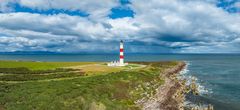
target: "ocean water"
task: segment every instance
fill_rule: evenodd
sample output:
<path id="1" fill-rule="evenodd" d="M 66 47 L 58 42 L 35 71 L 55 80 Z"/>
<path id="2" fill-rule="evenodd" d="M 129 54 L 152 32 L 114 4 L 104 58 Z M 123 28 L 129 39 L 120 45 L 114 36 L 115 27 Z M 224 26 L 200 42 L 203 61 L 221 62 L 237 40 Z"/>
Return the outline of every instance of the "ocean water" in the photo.
<path id="1" fill-rule="evenodd" d="M 193 77 L 196 78 L 198 85 L 199 83 L 200 96 L 194 97 L 187 97 L 188 101 L 194 104 L 206 104 L 210 103 L 213 104 L 216 110 L 240 110 L 240 55 L 234 54 L 209 54 L 197 55 L 191 54 L 185 55 L 166 55 L 168 54 L 160 55 L 146 55 L 128 54 L 124 56 L 126 61 L 160 61 L 179 60 L 187 62 L 188 65 L 183 76 L 191 78 Z M 66 62 L 73 61 L 112 61 L 118 59 L 118 55 L 0 55 L 0 60 L 17 60 L 40 61 L 68 61 Z"/>

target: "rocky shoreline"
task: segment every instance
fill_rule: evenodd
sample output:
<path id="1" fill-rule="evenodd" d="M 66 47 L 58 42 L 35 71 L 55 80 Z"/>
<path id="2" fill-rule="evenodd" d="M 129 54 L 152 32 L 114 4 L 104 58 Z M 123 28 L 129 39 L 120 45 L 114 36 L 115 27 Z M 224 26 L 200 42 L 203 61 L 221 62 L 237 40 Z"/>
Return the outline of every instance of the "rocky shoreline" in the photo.
<path id="1" fill-rule="evenodd" d="M 185 99 L 185 95 L 190 92 L 193 92 L 197 94 L 196 88 L 192 88 L 194 84 L 191 84 L 191 87 L 186 85 L 185 82 L 187 81 L 183 80 L 182 80 L 177 77 L 182 70 L 186 67 L 186 63 L 184 62 L 178 62 L 180 63 L 176 66 L 170 69 L 164 70 L 166 71 L 159 75 L 161 76 L 159 77 L 164 78 L 165 82 L 165 83 L 156 89 L 156 94 L 147 100 L 141 101 L 140 103 L 136 103 L 141 106 L 143 110 L 183 110 L 187 108 L 184 105 Z M 199 107 L 188 108 L 186 109 L 195 110 L 213 110 L 213 108 L 211 105 L 210 108 L 197 108 Z"/>

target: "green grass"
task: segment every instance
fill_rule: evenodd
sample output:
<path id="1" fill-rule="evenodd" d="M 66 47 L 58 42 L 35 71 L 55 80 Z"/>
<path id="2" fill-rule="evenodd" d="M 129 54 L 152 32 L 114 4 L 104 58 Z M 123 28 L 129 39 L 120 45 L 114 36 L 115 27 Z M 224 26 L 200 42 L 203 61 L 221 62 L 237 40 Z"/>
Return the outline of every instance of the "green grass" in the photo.
<path id="1" fill-rule="evenodd" d="M 90 64 L 95 64 L 95 62 L 37 62 L 21 61 L 0 61 L 0 68 L 16 68 L 23 67 L 27 68 L 31 70 L 46 70 L 58 68 L 63 67 L 76 66 Z"/>
<path id="2" fill-rule="evenodd" d="M 35 81 L 20 83 L 0 83 L 0 109 L 15 110 L 17 109 L 22 110 L 57 110 L 106 110 L 136 110 L 141 109 L 133 102 L 146 96 L 142 93 L 151 94 L 156 93 L 155 88 L 165 82 L 158 75 L 165 69 L 170 68 L 176 65 L 176 62 L 157 62 L 155 63 L 141 63 L 149 66 L 140 69 L 132 70 L 128 71 L 122 70 L 118 72 L 114 72 L 107 74 L 98 75 L 92 76 L 84 76 L 73 79 L 54 81 L 45 81 L 43 82 Z M 45 79 L 47 78 L 41 78 L 41 76 L 35 76 L 35 78 Z M 25 80 L 31 80 L 30 78 Z"/>

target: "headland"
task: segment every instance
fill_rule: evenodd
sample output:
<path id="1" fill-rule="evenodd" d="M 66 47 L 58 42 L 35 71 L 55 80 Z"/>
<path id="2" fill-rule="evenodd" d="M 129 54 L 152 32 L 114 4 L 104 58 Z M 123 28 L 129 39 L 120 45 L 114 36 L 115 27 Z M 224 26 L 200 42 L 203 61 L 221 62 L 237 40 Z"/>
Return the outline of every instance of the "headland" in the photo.
<path id="1" fill-rule="evenodd" d="M 10 110 L 18 108 L 26 110 L 30 110 L 34 109 L 38 110 L 45 109 L 63 109 L 98 110 L 136 110 L 140 109 L 149 110 L 179 110 L 184 109 L 184 98 L 189 88 L 185 86 L 184 81 L 177 78 L 178 73 L 187 65 L 183 62 L 175 61 L 167 62 L 130 62 L 127 66 L 113 67 L 107 66 L 107 63 L 103 62 L 37 62 L 15 61 L 0 61 L 0 81 L 1 85 L 0 96 L 0 110 Z"/>

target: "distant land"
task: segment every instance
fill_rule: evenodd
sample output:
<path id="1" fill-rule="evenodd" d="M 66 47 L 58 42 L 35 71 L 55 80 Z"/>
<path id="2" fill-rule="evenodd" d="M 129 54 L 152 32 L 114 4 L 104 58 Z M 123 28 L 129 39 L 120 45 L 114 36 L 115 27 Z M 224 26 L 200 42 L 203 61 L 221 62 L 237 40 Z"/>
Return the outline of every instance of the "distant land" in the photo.
<path id="1" fill-rule="evenodd" d="M 14 51 L 12 52 L 0 52 L 0 55 L 5 55 L 3 54 L 10 55 L 37 55 L 46 55 L 61 54 L 65 54 L 69 55 L 73 54 L 82 55 L 91 55 L 91 54 L 95 55 L 99 55 L 104 54 L 102 55 L 109 54 L 114 54 L 118 55 L 118 52 L 61 52 L 45 51 Z M 212 55 L 210 54 L 214 55 L 216 54 L 218 55 L 222 55 L 220 54 L 224 55 L 228 54 L 233 55 L 240 55 L 240 53 L 145 53 L 135 52 L 137 53 L 133 52 L 129 52 L 124 54 L 135 54 L 150 55 L 175 55 L 173 54 L 180 55 L 205 55 L 207 54 Z"/>

